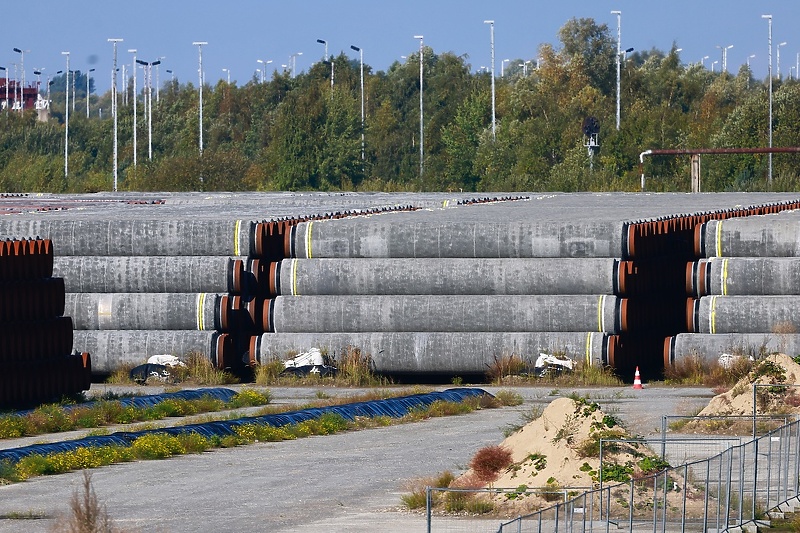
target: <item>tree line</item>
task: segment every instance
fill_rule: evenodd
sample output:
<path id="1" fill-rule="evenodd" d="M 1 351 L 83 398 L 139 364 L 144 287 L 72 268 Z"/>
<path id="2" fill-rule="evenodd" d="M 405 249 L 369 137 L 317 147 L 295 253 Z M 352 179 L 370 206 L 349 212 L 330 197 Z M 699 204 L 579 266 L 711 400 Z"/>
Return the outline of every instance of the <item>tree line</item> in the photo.
<path id="1" fill-rule="evenodd" d="M 364 120 L 362 129 L 360 62 L 341 54 L 333 58 L 336 82 L 331 87 L 329 63 L 321 62 L 295 77 L 278 72 L 262 84 L 256 77 L 241 86 L 220 81 L 204 88 L 203 151 L 199 149 L 199 94 L 196 85 L 165 81 L 153 106 L 150 127 L 142 90 L 134 94 L 132 85 L 121 88 L 118 107 L 118 183 L 121 190 L 270 190 L 633 191 L 639 188 L 639 152 L 659 148 L 762 147 L 768 146 L 769 80 L 756 80 L 744 64 L 737 73 L 710 72 L 700 64 L 682 64 L 676 49 L 640 51 L 622 57 L 620 128 L 616 128 L 616 41 L 608 27 L 591 19 L 570 19 L 558 32 L 559 46 L 544 44 L 530 67 L 521 60 L 512 61 L 495 83 L 496 123 L 492 124 L 491 73 L 473 73 L 467 57 L 428 48 L 379 72 L 364 64 Z M 91 117 L 84 116 L 86 91 L 78 92 L 78 111 L 69 115 L 68 175 L 64 174 L 65 128 L 63 81 L 53 80 L 49 120 L 40 123 L 34 110 L 0 114 L 0 191 L 85 192 L 110 190 L 113 182 L 113 126 L 110 92 L 91 99 Z M 702 156 L 703 190 L 767 190 L 767 155 Z M 800 146 L 800 82 L 773 79 L 773 146 Z M 649 190 L 690 191 L 690 158 L 659 156 L 645 162 Z M 798 190 L 798 154 L 774 155 L 772 190 Z M 424 158 L 420 166 L 419 61 L 423 61 Z M 586 123 L 597 124 L 597 147 L 587 148 Z M 135 166 L 133 98 L 137 98 L 137 149 Z"/>

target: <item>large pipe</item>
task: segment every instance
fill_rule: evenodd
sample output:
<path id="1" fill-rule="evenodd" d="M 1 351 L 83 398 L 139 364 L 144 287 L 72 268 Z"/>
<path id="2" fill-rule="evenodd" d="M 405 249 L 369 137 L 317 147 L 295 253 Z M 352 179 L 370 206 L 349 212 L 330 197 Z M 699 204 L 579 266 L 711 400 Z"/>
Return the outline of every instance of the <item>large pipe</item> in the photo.
<path id="1" fill-rule="evenodd" d="M 0 221 L 0 234 L 10 238 L 24 238 L 41 237 L 53 240 L 56 255 L 63 256 L 233 256 L 248 255 L 256 250 L 257 223 L 239 220 L 207 220 L 199 219 L 177 220 L 65 220 L 61 219 L 43 220 L 26 220 L 15 218 Z"/>
<path id="2" fill-rule="evenodd" d="M 709 295 L 800 295 L 800 258 L 752 257 L 734 257 L 730 258 L 714 258 L 687 263 L 686 280 L 687 295 L 697 297 Z"/>
<path id="3" fill-rule="evenodd" d="M 416 295 L 390 296 L 282 296 L 275 298 L 269 307 L 269 331 L 284 333 L 329 332 L 539 332 L 594 331 L 608 333 L 619 333 L 621 326 L 621 299 L 611 295 L 555 295 L 494 296 L 472 295 L 446 296 Z"/>
<path id="4" fill-rule="evenodd" d="M 759 358 L 775 352 L 781 352 L 791 355 L 800 354 L 800 334 L 744 334 L 740 333 L 718 334 L 711 334 L 689 333 L 666 338 L 664 344 L 664 365 L 667 367 L 695 357 L 710 363 L 718 362 L 723 354 L 740 355 L 747 357 Z"/>
<path id="5" fill-rule="evenodd" d="M 231 325 L 229 297 L 223 294 L 209 293 L 66 293 L 65 313 L 73 319 L 75 329 L 80 330 L 190 330 L 207 331 L 211 330 L 228 331 Z"/>
<path id="6" fill-rule="evenodd" d="M 800 257 L 800 211 L 787 211 L 778 214 L 721 220 L 712 220 L 696 227 L 695 234 L 695 253 L 697 257 Z"/>
<path id="7" fill-rule="evenodd" d="M 625 262 L 608 258 L 485 259 L 391 258 L 374 258 L 355 261 L 348 259 L 288 259 L 270 265 L 269 280 L 270 292 L 274 295 L 408 295 L 416 294 L 449 295 L 508 295 L 541 294 L 565 295 L 576 294 L 619 294 L 626 281 Z"/>
<path id="8" fill-rule="evenodd" d="M 356 347 L 371 357 L 374 370 L 381 373 L 410 373 L 483 374 L 494 364 L 513 354 L 532 367 L 540 353 L 563 354 L 577 362 L 584 361 L 595 366 L 606 366 L 612 356 L 609 352 L 609 336 L 602 333 L 581 332 L 577 333 L 438 333 L 331 333 L 327 334 L 289 333 L 264 334 L 252 337 L 245 361 L 251 364 L 265 364 L 274 360 L 285 360 L 291 354 L 317 347 L 339 360 L 347 347 Z"/>
<path id="9" fill-rule="evenodd" d="M 357 258 L 375 257 L 436 258 L 595 257 L 623 257 L 623 222 L 619 220 L 572 221 L 500 220 L 460 221 L 428 219 L 410 220 L 406 218 L 397 220 L 390 216 L 381 217 L 312 221 L 297 224 L 286 234 L 284 256 L 299 258 Z"/>
<path id="10" fill-rule="evenodd" d="M 800 298 L 793 296 L 707 296 L 691 301 L 691 305 L 687 307 L 687 325 L 690 332 L 717 334 L 720 333 L 744 333 L 791 334 L 800 332 Z"/>
<path id="11" fill-rule="evenodd" d="M 93 374 L 109 374 L 120 369 L 145 363 L 148 358 L 153 355 L 170 354 L 184 359 L 189 354 L 193 352 L 199 353 L 208 358 L 210 362 L 219 368 L 232 367 L 235 363 L 228 335 L 212 331 L 121 331 L 107 330 L 103 331 L 77 330 L 74 334 L 74 345 L 77 350 L 91 353 Z"/>
<path id="12" fill-rule="evenodd" d="M 248 280 L 243 259 L 223 256 L 125 256 L 118 257 L 97 256 L 69 256 L 54 258 L 54 275 L 64 278 L 66 291 L 76 293 L 90 292 L 99 293 L 162 293 L 225 292 L 237 294 L 248 290 Z"/>

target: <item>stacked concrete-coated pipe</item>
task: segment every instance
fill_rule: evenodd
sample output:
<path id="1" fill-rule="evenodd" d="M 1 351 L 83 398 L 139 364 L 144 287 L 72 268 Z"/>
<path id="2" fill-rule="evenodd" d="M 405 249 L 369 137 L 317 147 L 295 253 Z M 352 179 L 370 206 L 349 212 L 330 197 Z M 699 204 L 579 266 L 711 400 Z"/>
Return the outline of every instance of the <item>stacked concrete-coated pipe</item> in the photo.
<path id="1" fill-rule="evenodd" d="M 53 250 L 50 240 L 35 239 L 31 240 L 0 241 L 0 408 L 18 408 L 59 399 L 66 395 L 73 395 L 89 388 L 91 377 L 91 361 L 88 353 L 73 354 L 72 320 L 64 315 L 65 296 L 63 279 L 52 278 Z"/>

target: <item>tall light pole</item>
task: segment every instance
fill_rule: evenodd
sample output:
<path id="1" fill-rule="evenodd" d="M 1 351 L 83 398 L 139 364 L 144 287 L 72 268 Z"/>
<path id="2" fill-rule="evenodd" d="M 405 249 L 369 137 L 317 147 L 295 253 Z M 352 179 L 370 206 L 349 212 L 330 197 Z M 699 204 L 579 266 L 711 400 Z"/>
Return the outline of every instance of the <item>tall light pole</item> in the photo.
<path id="1" fill-rule="evenodd" d="M 780 59 L 780 48 L 788 44 L 785 41 L 780 43 L 776 46 L 777 55 L 776 59 L 777 75 L 778 80 L 781 80 Z"/>
<path id="2" fill-rule="evenodd" d="M 303 52 L 298 52 L 294 54 L 293 53 L 290 57 L 291 61 L 291 77 L 294 78 L 296 74 L 296 60 L 297 56 L 299 56 L 303 54 Z"/>
<path id="3" fill-rule="evenodd" d="M 272 63 L 272 60 L 264 60 L 258 59 L 257 62 L 262 64 L 263 66 L 263 70 L 261 70 L 261 84 L 265 83 L 265 78 L 267 66 L 268 64 Z"/>
<path id="4" fill-rule="evenodd" d="M 362 164 L 365 159 L 365 134 L 364 130 L 365 126 L 365 118 L 364 95 L 364 79 L 363 56 L 363 49 L 357 46 L 351 45 L 351 49 L 360 53 L 360 77 L 361 99 L 361 154 Z"/>
<path id="5" fill-rule="evenodd" d="M 419 39 L 420 48 L 419 49 L 420 84 L 420 88 L 419 92 L 420 98 L 419 102 L 420 108 L 420 133 L 419 137 L 420 155 L 420 167 L 419 174 L 422 179 L 424 172 L 424 126 L 423 103 L 423 67 L 424 63 L 423 50 L 423 43 L 424 35 L 415 35 L 413 39 Z"/>
<path id="6" fill-rule="evenodd" d="M 618 37 L 617 42 L 616 65 L 616 129 L 620 131 L 620 88 L 621 66 L 620 62 L 621 50 L 621 11 L 611 11 L 611 15 L 617 15 L 617 21 Z"/>
<path id="7" fill-rule="evenodd" d="M 159 94 L 160 96 L 160 65 L 162 60 L 167 58 L 166 56 L 162 56 L 157 58 L 158 63 L 153 63 L 156 67 L 156 82 L 155 86 L 156 92 L 156 103 L 159 103 L 160 99 Z"/>
<path id="8" fill-rule="evenodd" d="M 493 142 L 496 141 L 496 104 L 495 81 L 495 58 L 494 35 L 494 20 L 485 20 L 484 23 L 490 25 L 491 64 L 491 88 L 492 110 L 492 136 Z"/>
<path id="9" fill-rule="evenodd" d="M 5 106 L 7 114 L 8 114 L 9 108 L 9 96 L 8 91 L 9 87 L 8 78 L 8 71 L 6 66 L 0 66 L 0 70 L 4 71 L 5 75 Z"/>
<path id="10" fill-rule="evenodd" d="M 700 66 L 704 68 L 704 60 L 709 59 L 709 56 L 707 55 L 702 57 L 700 63 L 702 65 Z"/>
<path id="11" fill-rule="evenodd" d="M 716 60 L 712 62 L 711 69 L 712 74 L 715 70 L 714 66 L 718 63 L 720 62 Z"/>
<path id="12" fill-rule="evenodd" d="M 137 62 L 136 57 L 137 49 L 129 49 L 128 52 L 133 54 L 132 72 L 133 80 L 133 164 L 135 169 L 137 163 L 137 101 L 138 97 L 137 92 Z"/>
<path id="13" fill-rule="evenodd" d="M 118 176 L 118 113 L 117 90 L 117 43 L 122 42 L 122 39 L 110 39 L 107 40 L 113 44 L 113 59 L 112 82 L 112 104 L 113 126 L 114 133 L 113 146 L 113 155 L 114 159 L 113 168 L 113 191 L 117 192 Z"/>
<path id="14" fill-rule="evenodd" d="M 65 138 L 64 167 L 65 173 L 64 171 L 65 179 L 68 175 L 68 154 L 69 120 L 69 66 L 70 52 L 66 51 L 61 54 L 66 56 L 65 93 Z"/>
<path id="15" fill-rule="evenodd" d="M 145 74 L 145 108 L 147 109 L 148 135 L 148 160 L 152 160 L 152 80 L 152 67 L 160 64 L 160 59 L 152 62 L 146 62 L 141 60 L 137 60 L 137 63 L 143 65 Z"/>
<path id="16" fill-rule="evenodd" d="M 725 46 L 718 45 L 715 47 L 721 50 L 721 55 L 722 67 L 721 72 L 727 72 L 727 50 L 733 48 L 733 45 Z"/>
<path id="17" fill-rule="evenodd" d="M 750 68 L 750 60 L 755 57 L 755 54 L 750 54 L 752 55 L 748 56 L 746 60 L 748 72 L 748 80 L 747 87 L 749 90 L 750 86 L 750 79 L 752 75 Z"/>
<path id="18" fill-rule="evenodd" d="M 221 70 L 227 74 L 227 85 L 230 86 L 230 69 L 224 68 Z"/>
<path id="19" fill-rule="evenodd" d="M 21 77 L 21 82 L 20 97 L 21 101 L 20 112 L 24 111 L 24 95 L 25 79 L 24 60 L 24 56 L 25 52 L 29 52 L 29 50 L 24 50 L 15 47 L 12 51 L 19 53 L 21 57 L 20 61 Z"/>
<path id="20" fill-rule="evenodd" d="M 334 85 L 334 63 L 333 59 L 328 57 L 328 44 L 326 40 L 321 39 L 317 39 L 317 43 L 323 44 L 325 48 L 325 53 L 324 62 L 330 61 L 331 69 L 331 89 Z"/>
<path id="21" fill-rule="evenodd" d="M 87 80 L 86 91 L 86 117 L 89 118 L 90 112 L 89 106 L 90 84 L 90 73 L 96 70 L 95 68 L 90 68 L 87 72 L 86 76 Z"/>
<path id="22" fill-rule="evenodd" d="M 769 57 L 768 69 L 769 87 L 769 140 L 768 138 L 769 148 L 772 148 L 773 134 L 773 87 L 772 64 L 772 14 L 766 14 L 761 17 L 768 20 L 768 35 Z M 772 155 L 771 151 L 768 155 L 768 185 L 771 189 L 772 181 Z"/>
<path id="23" fill-rule="evenodd" d="M 510 62 L 510 59 L 503 59 L 501 63 L 501 78 L 505 77 L 504 76 L 504 67 L 506 63 Z"/>
<path id="24" fill-rule="evenodd" d="M 191 44 L 198 46 L 199 60 L 198 77 L 199 75 L 199 152 L 202 157 L 203 151 L 203 81 L 202 58 L 202 46 L 208 44 L 206 41 L 196 41 Z"/>

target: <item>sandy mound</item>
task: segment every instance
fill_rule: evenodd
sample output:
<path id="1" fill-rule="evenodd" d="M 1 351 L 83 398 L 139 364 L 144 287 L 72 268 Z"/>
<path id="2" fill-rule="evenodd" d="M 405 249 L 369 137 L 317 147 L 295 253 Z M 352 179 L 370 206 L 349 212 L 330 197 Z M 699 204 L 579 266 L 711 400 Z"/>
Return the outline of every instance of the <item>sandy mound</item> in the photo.
<path id="1" fill-rule="evenodd" d="M 712 417 L 719 416 L 753 416 L 753 383 L 771 386 L 757 387 L 756 398 L 757 415 L 775 415 L 800 413 L 800 389 L 783 385 L 800 385 L 800 366 L 790 357 L 784 354 L 773 354 L 754 363 L 753 368 L 748 375 L 738 381 L 731 389 L 712 398 L 707 407 L 698 413 L 698 416 Z M 686 424 L 680 431 L 700 433 L 721 432 L 732 434 L 746 434 L 752 431 L 752 422 L 747 420 L 696 420 Z"/>

